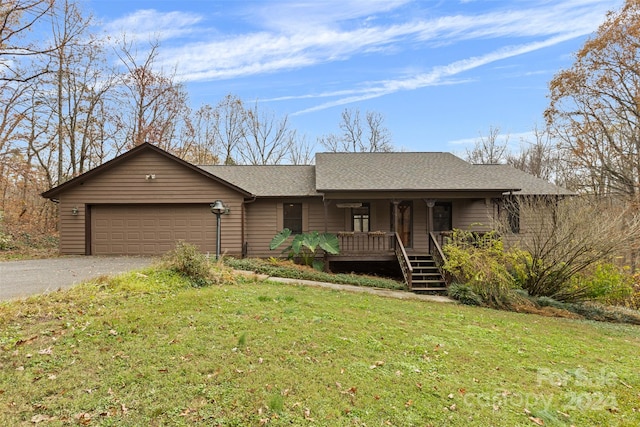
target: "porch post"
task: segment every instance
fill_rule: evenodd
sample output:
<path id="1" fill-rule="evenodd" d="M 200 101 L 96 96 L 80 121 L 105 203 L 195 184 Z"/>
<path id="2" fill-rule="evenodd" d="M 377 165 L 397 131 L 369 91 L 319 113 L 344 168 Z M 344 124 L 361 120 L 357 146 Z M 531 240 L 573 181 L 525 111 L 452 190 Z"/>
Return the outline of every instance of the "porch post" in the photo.
<path id="1" fill-rule="evenodd" d="M 427 233 L 429 233 L 433 231 L 433 208 L 435 205 L 435 199 L 424 199 L 428 209 L 427 210 Z"/>
<path id="2" fill-rule="evenodd" d="M 435 205 L 435 199 L 424 199 L 427 207 L 427 232 L 428 236 L 427 236 L 429 244 L 429 253 L 433 253 L 432 243 L 431 239 L 429 235 L 433 230 L 433 208 Z"/>
<path id="3" fill-rule="evenodd" d="M 398 209 L 399 201 L 395 200 L 392 200 L 393 208 L 393 232 L 396 233 L 398 232 Z"/>

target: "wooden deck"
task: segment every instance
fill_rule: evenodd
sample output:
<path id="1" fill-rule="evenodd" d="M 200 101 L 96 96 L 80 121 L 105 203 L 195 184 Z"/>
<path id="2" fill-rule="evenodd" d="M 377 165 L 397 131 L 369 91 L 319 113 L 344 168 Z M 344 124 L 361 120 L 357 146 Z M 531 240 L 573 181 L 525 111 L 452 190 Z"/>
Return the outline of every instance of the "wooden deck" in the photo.
<path id="1" fill-rule="evenodd" d="M 340 246 L 340 254 L 328 257 L 332 261 L 391 261 L 395 259 L 394 238 L 394 233 L 380 232 L 339 232 L 337 234 Z"/>
<path id="2" fill-rule="evenodd" d="M 398 262 L 409 290 L 416 291 L 445 291 L 447 283 L 439 266 L 444 260 L 438 236 L 430 232 L 429 239 L 429 253 L 416 253 L 403 247 L 399 234 L 391 232 L 338 232 L 337 236 L 340 244 L 340 254 L 328 256 L 328 261 L 394 261 Z"/>

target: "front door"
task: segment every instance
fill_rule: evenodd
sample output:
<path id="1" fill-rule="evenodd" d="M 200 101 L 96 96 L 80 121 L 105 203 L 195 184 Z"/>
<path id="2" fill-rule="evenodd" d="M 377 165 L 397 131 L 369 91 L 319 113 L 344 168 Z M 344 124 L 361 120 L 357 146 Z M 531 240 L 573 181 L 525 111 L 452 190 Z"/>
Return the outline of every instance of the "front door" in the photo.
<path id="1" fill-rule="evenodd" d="M 404 247 L 408 248 L 412 247 L 412 219 L 413 201 L 403 201 L 397 204 L 397 231 Z M 392 203 L 391 208 L 392 212 L 391 217 L 392 221 L 391 228 L 393 230 L 394 206 Z"/>

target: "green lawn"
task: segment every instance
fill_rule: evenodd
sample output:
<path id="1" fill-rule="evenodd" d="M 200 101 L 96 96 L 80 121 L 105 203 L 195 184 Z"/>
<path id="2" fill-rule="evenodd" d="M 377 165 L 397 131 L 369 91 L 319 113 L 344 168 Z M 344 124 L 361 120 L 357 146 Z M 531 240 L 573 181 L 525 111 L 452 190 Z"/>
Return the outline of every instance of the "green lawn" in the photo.
<path id="1" fill-rule="evenodd" d="M 0 305 L 0 425 L 103 425 L 126 426 L 197 425 L 216 426 L 303 425 L 326 426 L 536 426 L 623 426 L 640 425 L 640 327 L 544 317 L 456 305 L 384 298 L 373 295 L 238 279 L 235 284 L 194 289 L 173 273 L 149 270 L 74 288 L 69 291 Z"/>

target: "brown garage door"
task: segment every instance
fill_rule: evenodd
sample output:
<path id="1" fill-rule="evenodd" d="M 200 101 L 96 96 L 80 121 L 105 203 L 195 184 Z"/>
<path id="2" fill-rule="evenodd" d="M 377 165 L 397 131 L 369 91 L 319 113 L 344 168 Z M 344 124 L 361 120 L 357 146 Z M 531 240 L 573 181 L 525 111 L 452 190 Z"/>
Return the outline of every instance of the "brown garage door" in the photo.
<path id="1" fill-rule="evenodd" d="M 199 246 L 202 251 L 215 251 L 215 217 L 205 203 L 197 205 L 97 205 L 91 207 L 91 254 L 96 255 L 154 255 L 161 254 L 175 247 L 176 241 L 183 240 Z"/>

